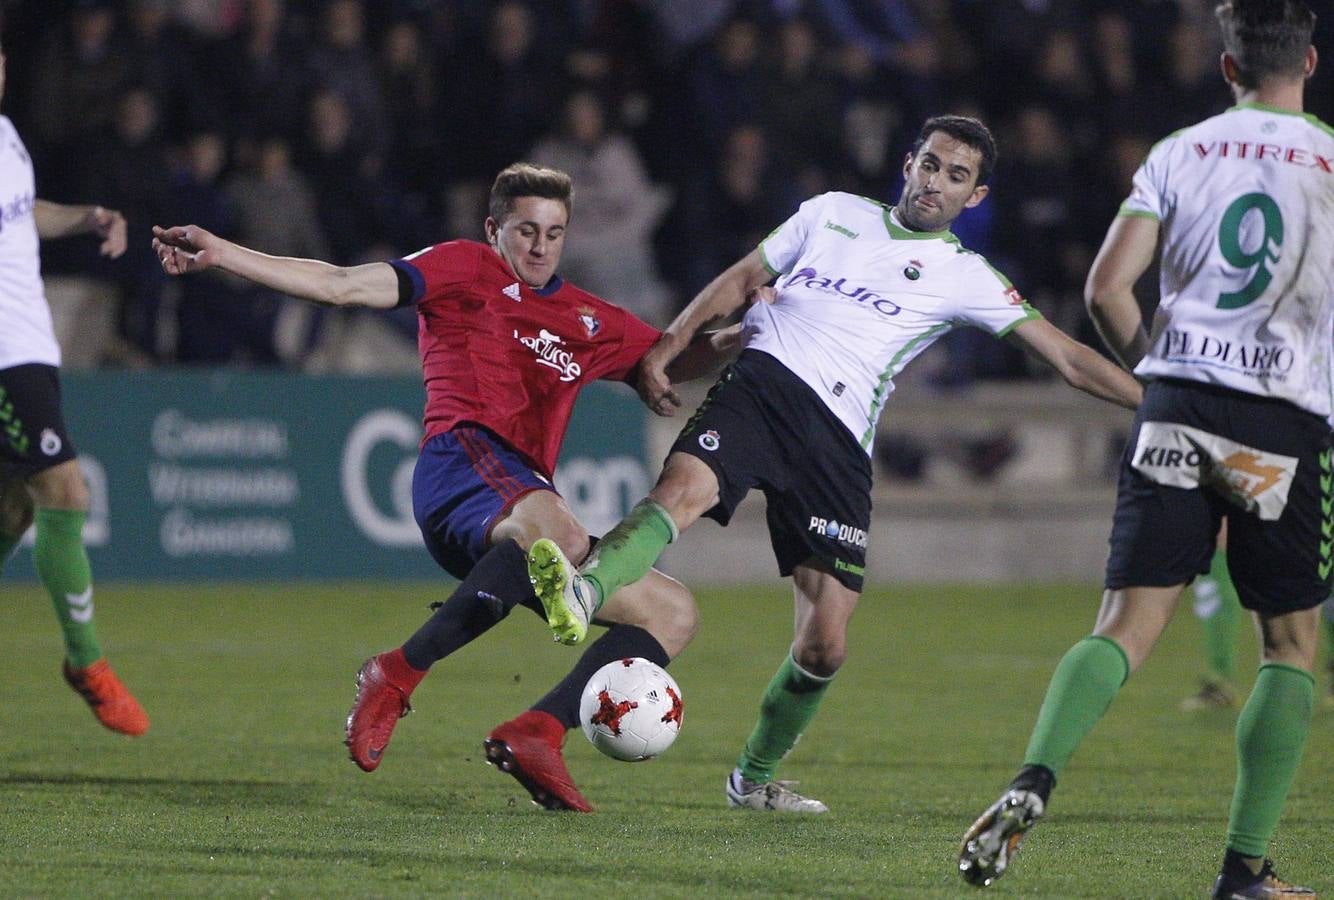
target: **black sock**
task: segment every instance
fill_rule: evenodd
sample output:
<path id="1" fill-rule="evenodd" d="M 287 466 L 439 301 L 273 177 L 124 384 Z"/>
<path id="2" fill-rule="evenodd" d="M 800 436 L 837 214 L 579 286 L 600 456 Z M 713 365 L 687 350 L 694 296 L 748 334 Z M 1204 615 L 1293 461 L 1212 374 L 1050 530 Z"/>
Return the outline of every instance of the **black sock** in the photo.
<path id="1" fill-rule="evenodd" d="M 646 630 L 634 625 L 616 624 L 588 648 L 565 678 L 530 709 L 550 713 L 568 729 L 579 726 L 579 706 L 583 691 L 590 677 L 600 668 L 610 662 L 625 658 L 642 657 L 664 667 L 669 663 L 668 655 L 656 638 Z"/>
<path id="2" fill-rule="evenodd" d="M 415 669 L 424 670 L 482 634 L 506 617 L 515 605 L 524 605 L 545 618 L 528 576 L 525 553 L 514 540 L 506 540 L 496 545 L 479 560 L 453 593 L 402 647 L 405 659 Z"/>
<path id="3" fill-rule="evenodd" d="M 1221 872 L 1226 877 L 1236 882 L 1246 883 L 1255 880 L 1257 876 L 1246 863 L 1243 855 L 1229 848 L 1225 852 Z"/>
<path id="4" fill-rule="evenodd" d="M 1055 776 L 1051 769 L 1039 764 L 1030 764 L 1023 767 L 1010 784 L 1009 788 L 1031 791 L 1037 793 L 1042 800 L 1045 808 L 1055 784 Z"/>

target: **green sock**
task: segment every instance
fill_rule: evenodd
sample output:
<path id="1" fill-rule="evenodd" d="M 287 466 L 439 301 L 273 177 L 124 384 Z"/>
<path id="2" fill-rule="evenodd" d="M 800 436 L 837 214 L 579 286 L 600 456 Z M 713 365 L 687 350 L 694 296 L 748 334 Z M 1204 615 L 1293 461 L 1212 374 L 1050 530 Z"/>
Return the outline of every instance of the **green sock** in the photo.
<path id="1" fill-rule="evenodd" d="M 50 596 L 62 629 L 69 663 L 74 668 L 84 668 L 102 656 L 94 625 L 90 566 L 82 539 L 82 529 L 87 514 L 81 510 L 39 507 L 35 513 L 35 542 L 33 556 L 35 568 Z"/>
<path id="2" fill-rule="evenodd" d="M 1217 550 L 1212 559 L 1208 576 L 1197 580 L 1195 591 L 1196 597 L 1195 610 L 1201 621 L 1207 665 L 1215 676 L 1229 682 L 1235 677 L 1237 623 L 1241 608 L 1227 567 L 1225 551 Z"/>
<path id="3" fill-rule="evenodd" d="M 1297 770 L 1309 729 L 1313 705 L 1314 679 L 1307 671 L 1287 665 L 1270 663 L 1261 666 L 1253 690 L 1238 719 L 1236 730 L 1238 773 L 1228 822 L 1227 847 L 1244 856 L 1263 857 L 1277 825 L 1287 794 Z"/>
<path id="4" fill-rule="evenodd" d="M 764 692 L 760 707 L 760 716 L 748 739 L 737 764 L 744 778 L 757 782 L 771 781 L 779 762 L 793 747 L 815 714 L 833 676 L 823 678 L 803 671 L 789 653 Z"/>
<path id="5" fill-rule="evenodd" d="M 1052 677 L 1024 758 L 1025 765 L 1043 765 L 1058 775 L 1082 740 L 1106 711 L 1130 672 L 1125 651 L 1114 640 L 1099 636 L 1089 636 L 1072 647 L 1061 660 Z"/>
<path id="6" fill-rule="evenodd" d="M 21 536 L 15 536 L 0 532 L 0 573 L 2 573 L 6 563 L 21 540 Z"/>
<path id="7" fill-rule="evenodd" d="M 676 539 L 678 532 L 675 524 L 665 509 L 653 500 L 645 499 L 635 506 L 630 513 L 604 536 L 581 569 L 581 574 L 598 589 L 598 607 L 619 588 L 639 580 L 649 571 L 665 547 Z"/>

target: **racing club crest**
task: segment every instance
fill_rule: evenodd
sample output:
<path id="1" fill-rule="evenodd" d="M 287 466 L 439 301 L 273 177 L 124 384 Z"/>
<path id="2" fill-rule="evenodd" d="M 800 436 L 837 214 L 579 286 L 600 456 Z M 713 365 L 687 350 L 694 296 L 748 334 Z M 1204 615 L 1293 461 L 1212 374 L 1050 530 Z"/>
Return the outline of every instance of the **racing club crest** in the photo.
<path id="1" fill-rule="evenodd" d="M 590 338 L 596 335 L 601 329 L 601 323 L 595 314 L 595 310 L 590 307 L 580 307 L 578 310 L 578 317 L 587 334 Z"/>

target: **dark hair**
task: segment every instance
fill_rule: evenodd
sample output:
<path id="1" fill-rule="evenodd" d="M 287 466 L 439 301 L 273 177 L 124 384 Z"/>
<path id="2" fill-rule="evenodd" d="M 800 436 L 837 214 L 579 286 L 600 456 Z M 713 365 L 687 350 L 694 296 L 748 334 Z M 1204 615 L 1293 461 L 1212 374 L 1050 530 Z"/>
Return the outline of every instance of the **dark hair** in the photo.
<path id="1" fill-rule="evenodd" d="M 946 133 L 951 137 L 979 151 L 980 157 L 976 185 L 986 184 L 994 169 L 997 158 L 997 149 L 994 137 L 985 124 L 979 120 L 971 117 L 952 115 L 944 115 L 930 118 L 924 123 L 912 148 L 912 152 L 914 156 L 931 135 L 937 131 Z"/>
<path id="2" fill-rule="evenodd" d="M 1224 49 L 1236 60 L 1238 84 L 1245 88 L 1255 88 L 1270 77 L 1289 78 L 1303 76 L 1307 49 L 1310 45 L 1316 17 L 1303 0 L 1232 0 L 1218 5 L 1215 13 L 1221 27 Z"/>
<path id="3" fill-rule="evenodd" d="M 508 166 L 497 175 L 490 192 L 488 214 L 498 222 L 503 222 L 506 216 L 513 211 L 515 201 L 520 197 L 533 196 L 560 201 L 565 207 L 567 216 L 571 215 L 574 195 L 571 177 L 565 172 L 525 162 L 519 162 Z"/>

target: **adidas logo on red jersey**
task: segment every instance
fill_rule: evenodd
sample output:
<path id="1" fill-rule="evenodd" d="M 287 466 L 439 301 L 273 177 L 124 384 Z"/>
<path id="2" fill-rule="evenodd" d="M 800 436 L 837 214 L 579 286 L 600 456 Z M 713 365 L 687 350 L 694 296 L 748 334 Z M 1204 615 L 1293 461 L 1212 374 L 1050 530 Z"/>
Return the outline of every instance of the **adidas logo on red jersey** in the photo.
<path id="1" fill-rule="evenodd" d="M 502 293 L 516 302 L 521 302 L 520 285 L 517 281 L 502 289 Z"/>

